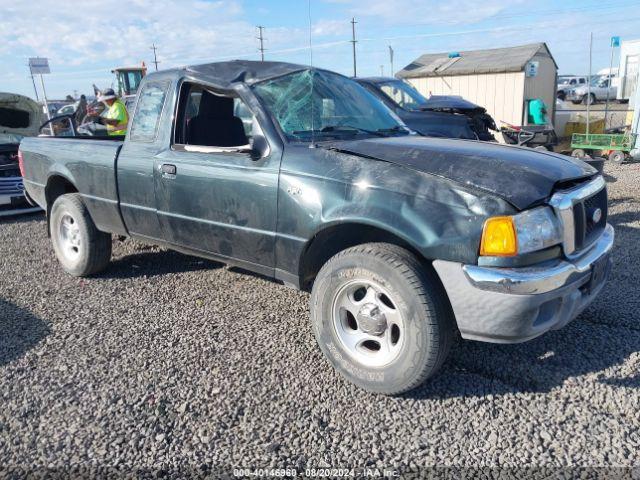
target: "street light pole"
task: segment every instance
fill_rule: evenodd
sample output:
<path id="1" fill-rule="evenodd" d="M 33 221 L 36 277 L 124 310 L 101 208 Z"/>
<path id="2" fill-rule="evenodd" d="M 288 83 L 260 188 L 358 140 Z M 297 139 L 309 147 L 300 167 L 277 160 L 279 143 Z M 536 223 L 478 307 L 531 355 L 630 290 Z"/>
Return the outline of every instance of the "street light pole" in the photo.
<path id="1" fill-rule="evenodd" d="M 39 102 L 39 98 L 37 89 L 34 77 L 32 72 L 31 67 L 29 67 L 30 73 L 30 75 L 35 93 L 36 101 Z"/>
<path id="2" fill-rule="evenodd" d="M 50 111 L 49 113 L 48 103 L 43 76 L 44 75 L 40 74 L 41 86 L 42 86 L 44 101 L 45 107 L 45 111 L 48 120 L 51 120 Z"/>

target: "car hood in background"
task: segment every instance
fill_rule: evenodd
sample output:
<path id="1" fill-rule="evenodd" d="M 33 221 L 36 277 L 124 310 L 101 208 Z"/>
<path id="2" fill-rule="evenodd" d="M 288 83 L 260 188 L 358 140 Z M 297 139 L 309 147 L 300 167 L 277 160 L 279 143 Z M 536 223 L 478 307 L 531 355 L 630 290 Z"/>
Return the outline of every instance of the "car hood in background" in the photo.
<path id="1" fill-rule="evenodd" d="M 0 92 L 0 144 L 14 143 L 18 143 L 22 137 L 33 136 L 37 136 L 38 134 L 42 116 L 40 106 L 33 100 L 28 97 L 17 94 Z"/>
<path id="2" fill-rule="evenodd" d="M 528 148 L 507 146 L 485 142 L 406 136 L 404 137 L 382 138 L 336 142 L 324 145 L 341 152 L 372 158 L 388 162 L 454 181 L 460 185 L 478 189 L 494 194 L 506 200 L 520 210 L 542 201 L 550 196 L 556 184 L 591 177 L 598 171 L 582 161 L 567 156 L 537 151 Z"/>
<path id="3" fill-rule="evenodd" d="M 447 113 L 431 111 L 413 111 L 401 110 L 398 114 L 405 124 L 413 130 L 425 136 L 464 139 L 476 139 L 477 137 L 472 128 L 468 117 L 461 114 Z"/>
<path id="4" fill-rule="evenodd" d="M 423 106 L 423 109 L 429 110 L 446 109 L 451 109 L 464 111 L 467 110 L 474 110 L 478 109 L 485 110 L 484 108 L 467 100 L 460 96 L 456 96 L 452 95 L 448 96 L 436 95 L 432 95 Z"/>

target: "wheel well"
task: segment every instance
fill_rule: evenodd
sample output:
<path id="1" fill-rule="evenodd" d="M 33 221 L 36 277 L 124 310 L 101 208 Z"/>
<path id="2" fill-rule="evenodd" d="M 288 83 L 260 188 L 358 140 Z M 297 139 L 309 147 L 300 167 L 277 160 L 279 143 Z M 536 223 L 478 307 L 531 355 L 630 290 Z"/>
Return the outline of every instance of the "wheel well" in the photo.
<path id="1" fill-rule="evenodd" d="M 69 193 L 74 193 L 78 192 L 77 188 L 68 180 L 64 177 L 57 175 L 49 178 L 45 190 L 47 221 L 47 232 L 50 237 L 51 232 L 49 220 L 52 206 L 56 199 L 60 196 Z"/>
<path id="2" fill-rule="evenodd" d="M 68 193 L 75 193 L 79 191 L 71 182 L 64 177 L 57 175 L 51 177 L 48 181 L 45 191 L 45 195 L 48 209 L 49 210 L 57 198 L 62 195 Z"/>
<path id="3" fill-rule="evenodd" d="M 373 242 L 380 242 L 394 244 L 409 250 L 422 260 L 423 258 L 419 252 L 408 243 L 396 235 L 380 228 L 356 223 L 348 223 L 329 227 L 321 231 L 310 240 L 301 257 L 299 269 L 300 286 L 304 290 L 310 289 L 317 274 L 324 264 L 333 256 L 343 250 L 361 244 Z"/>

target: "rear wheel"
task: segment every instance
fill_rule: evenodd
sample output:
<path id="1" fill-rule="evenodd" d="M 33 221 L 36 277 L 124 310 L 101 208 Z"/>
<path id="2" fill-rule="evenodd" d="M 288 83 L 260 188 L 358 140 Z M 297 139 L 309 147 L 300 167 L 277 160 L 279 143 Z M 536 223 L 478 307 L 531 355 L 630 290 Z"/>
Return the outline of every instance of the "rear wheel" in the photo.
<path id="1" fill-rule="evenodd" d="M 621 151 L 617 150 L 616 150 L 609 153 L 608 158 L 611 161 L 618 164 L 622 163 L 625 159 L 625 153 Z"/>
<path id="2" fill-rule="evenodd" d="M 50 230 L 54 250 L 59 261 L 65 271 L 74 276 L 86 276 L 97 273 L 105 268 L 110 260 L 112 248 L 111 235 L 97 229 L 78 193 L 64 194 L 57 198 L 52 206 L 50 220 Z"/>
<path id="3" fill-rule="evenodd" d="M 571 154 L 572 157 L 578 158 L 582 158 L 586 157 L 586 153 L 585 150 L 581 149 L 577 148 L 579 149 L 574 149 Z"/>
<path id="4" fill-rule="evenodd" d="M 583 103 L 586 105 L 592 105 L 596 103 L 596 99 L 595 94 L 591 93 L 592 94 L 586 95 L 583 98 Z"/>
<path id="5" fill-rule="evenodd" d="M 336 255 L 323 266 L 314 283 L 311 300 L 311 316 L 316 338 L 321 349 L 335 369 L 348 380 L 369 391 L 388 394 L 398 394 L 413 388 L 435 374 L 445 360 L 451 345 L 454 330 L 452 316 L 446 302 L 446 294 L 434 273 L 419 262 L 415 256 L 406 250 L 390 244 L 371 243 L 350 248 Z"/>

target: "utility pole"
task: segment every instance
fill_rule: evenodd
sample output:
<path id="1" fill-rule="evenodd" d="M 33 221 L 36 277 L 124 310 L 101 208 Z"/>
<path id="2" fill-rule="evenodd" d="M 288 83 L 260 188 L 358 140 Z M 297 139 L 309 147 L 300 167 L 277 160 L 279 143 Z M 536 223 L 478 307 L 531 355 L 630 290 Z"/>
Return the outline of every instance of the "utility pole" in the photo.
<path id="1" fill-rule="evenodd" d="M 354 79 L 357 75 L 356 62 L 356 44 L 357 42 L 355 34 L 355 26 L 356 22 L 354 17 L 353 17 L 351 22 L 352 26 L 352 41 L 351 39 L 353 54 L 353 75 Z"/>
<path id="2" fill-rule="evenodd" d="M 258 26 L 259 34 L 258 38 L 260 43 L 259 52 L 260 50 L 261 56 L 261 61 L 264 61 L 264 39 L 263 34 L 264 26 Z"/>
<path id="3" fill-rule="evenodd" d="M 393 76 L 394 76 L 394 67 L 393 63 L 394 59 L 394 52 L 393 48 L 389 45 L 388 47 L 389 51 L 390 65 L 390 75 Z"/>
<path id="4" fill-rule="evenodd" d="M 384 76 L 384 65 L 380 65 L 380 73 L 383 78 Z"/>
<path id="5" fill-rule="evenodd" d="M 157 60 L 157 56 L 156 54 L 157 48 L 155 45 L 155 43 L 153 43 L 151 48 L 153 51 L 154 55 L 154 59 L 153 63 L 155 64 L 155 70 L 158 71 L 158 63 L 161 63 Z"/>

